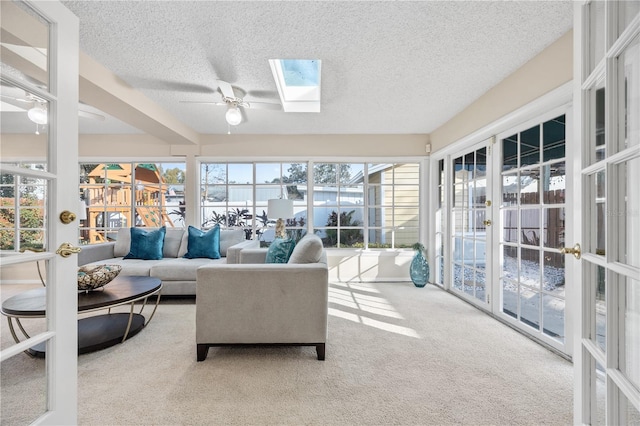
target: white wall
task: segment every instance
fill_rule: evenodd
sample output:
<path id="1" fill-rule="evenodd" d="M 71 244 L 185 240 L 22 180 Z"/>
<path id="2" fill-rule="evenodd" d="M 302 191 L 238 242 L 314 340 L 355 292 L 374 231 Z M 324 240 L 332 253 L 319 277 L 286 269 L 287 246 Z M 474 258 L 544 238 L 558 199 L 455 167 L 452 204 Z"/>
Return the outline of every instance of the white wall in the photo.
<path id="1" fill-rule="evenodd" d="M 409 267 L 414 254 L 412 250 L 399 251 L 391 250 L 386 251 L 374 250 L 357 250 L 337 249 L 328 251 L 329 279 L 346 282 L 351 281 L 363 281 L 367 282 L 376 281 L 410 281 L 409 272 Z"/>
<path id="2" fill-rule="evenodd" d="M 437 151 L 510 113 L 572 80 L 573 76 L 573 31 L 569 31 L 555 42 L 487 92 L 457 115 L 431 133 L 430 138 L 433 152 Z"/>

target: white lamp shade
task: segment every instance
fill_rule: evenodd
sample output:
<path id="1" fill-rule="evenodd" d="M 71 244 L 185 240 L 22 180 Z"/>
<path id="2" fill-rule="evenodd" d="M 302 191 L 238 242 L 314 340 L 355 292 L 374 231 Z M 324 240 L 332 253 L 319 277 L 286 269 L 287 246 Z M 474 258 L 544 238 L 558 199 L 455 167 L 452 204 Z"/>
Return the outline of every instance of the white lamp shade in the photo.
<path id="1" fill-rule="evenodd" d="M 289 218 L 293 217 L 293 201 L 288 199 L 269 199 L 268 202 L 268 217 L 278 219 L 283 218 Z"/>
<path id="2" fill-rule="evenodd" d="M 242 120 L 242 115 L 238 108 L 231 106 L 233 107 L 229 107 L 225 115 L 226 120 L 229 125 L 235 125 L 233 126 L 240 124 Z"/>

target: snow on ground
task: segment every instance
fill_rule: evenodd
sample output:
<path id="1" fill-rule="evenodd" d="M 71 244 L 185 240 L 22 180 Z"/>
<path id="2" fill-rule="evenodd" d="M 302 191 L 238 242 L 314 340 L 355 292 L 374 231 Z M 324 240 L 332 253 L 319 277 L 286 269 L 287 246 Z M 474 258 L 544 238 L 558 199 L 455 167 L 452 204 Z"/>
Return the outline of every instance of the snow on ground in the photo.
<path id="1" fill-rule="evenodd" d="M 564 294 L 564 285 L 565 281 L 564 268 L 546 266 L 541 269 L 540 264 L 532 261 L 522 260 L 519 268 L 517 258 L 505 257 L 502 272 L 502 306 L 503 312 L 518 318 L 524 323 L 538 330 L 542 327 L 544 333 L 561 341 L 564 341 L 564 311 L 565 307 Z M 485 300 L 486 275 L 484 266 L 474 268 L 470 265 L 464 265 L 454 264 L 453 286 L 455 290 L 465 293 L 480 300 Z M 440 273 L 444 273 L 444 264 L 440 263 Z M 542 303 L 542 313 L 539 307 Z"/>

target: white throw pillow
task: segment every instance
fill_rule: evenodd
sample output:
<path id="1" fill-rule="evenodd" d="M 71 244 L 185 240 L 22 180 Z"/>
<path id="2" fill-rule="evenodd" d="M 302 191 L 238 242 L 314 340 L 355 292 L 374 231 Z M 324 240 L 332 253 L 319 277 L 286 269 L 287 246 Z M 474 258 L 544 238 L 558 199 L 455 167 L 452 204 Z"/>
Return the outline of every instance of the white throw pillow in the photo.
<path id="1" fill-rule="evenodd" d="M 296 245 L 289 259 L 288 264 L 318 263 L 322 257 L 323 247 L 322 241 L 316 234 L 306 234 Z"/>
<path id="2" fill-rule="evenodd" d="M 130 228 L 120 228 L 117 233 L 116 240 L 114 247 L 114 257 L 124 257 L 129 253 L 131 240 L 130 233 Z"/>
<path id="3" fill-rule="evenodd" d="M 185 230 L 181 228 L 167 228 L 164 240 L 163 253 L 163 257 L 168 258 L 174 258 L 178 257 L 179 249 L 180 249 L 183 236 L 185 234 Z"/>

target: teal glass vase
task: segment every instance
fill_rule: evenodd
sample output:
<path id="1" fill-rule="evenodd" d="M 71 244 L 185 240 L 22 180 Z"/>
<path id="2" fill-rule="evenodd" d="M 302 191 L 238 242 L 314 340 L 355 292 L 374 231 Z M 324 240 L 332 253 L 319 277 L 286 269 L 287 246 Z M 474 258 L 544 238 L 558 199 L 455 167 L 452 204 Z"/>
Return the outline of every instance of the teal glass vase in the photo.
<path id="1" fill-rule="evenodd" d="M 412 281 L 416 287 L 424 287 L 427 283 L 429 279 L 429 266 L 427 261 L 420 250 L 416 250 L 415 254 L 410 265 L 410 276 Z"/>

